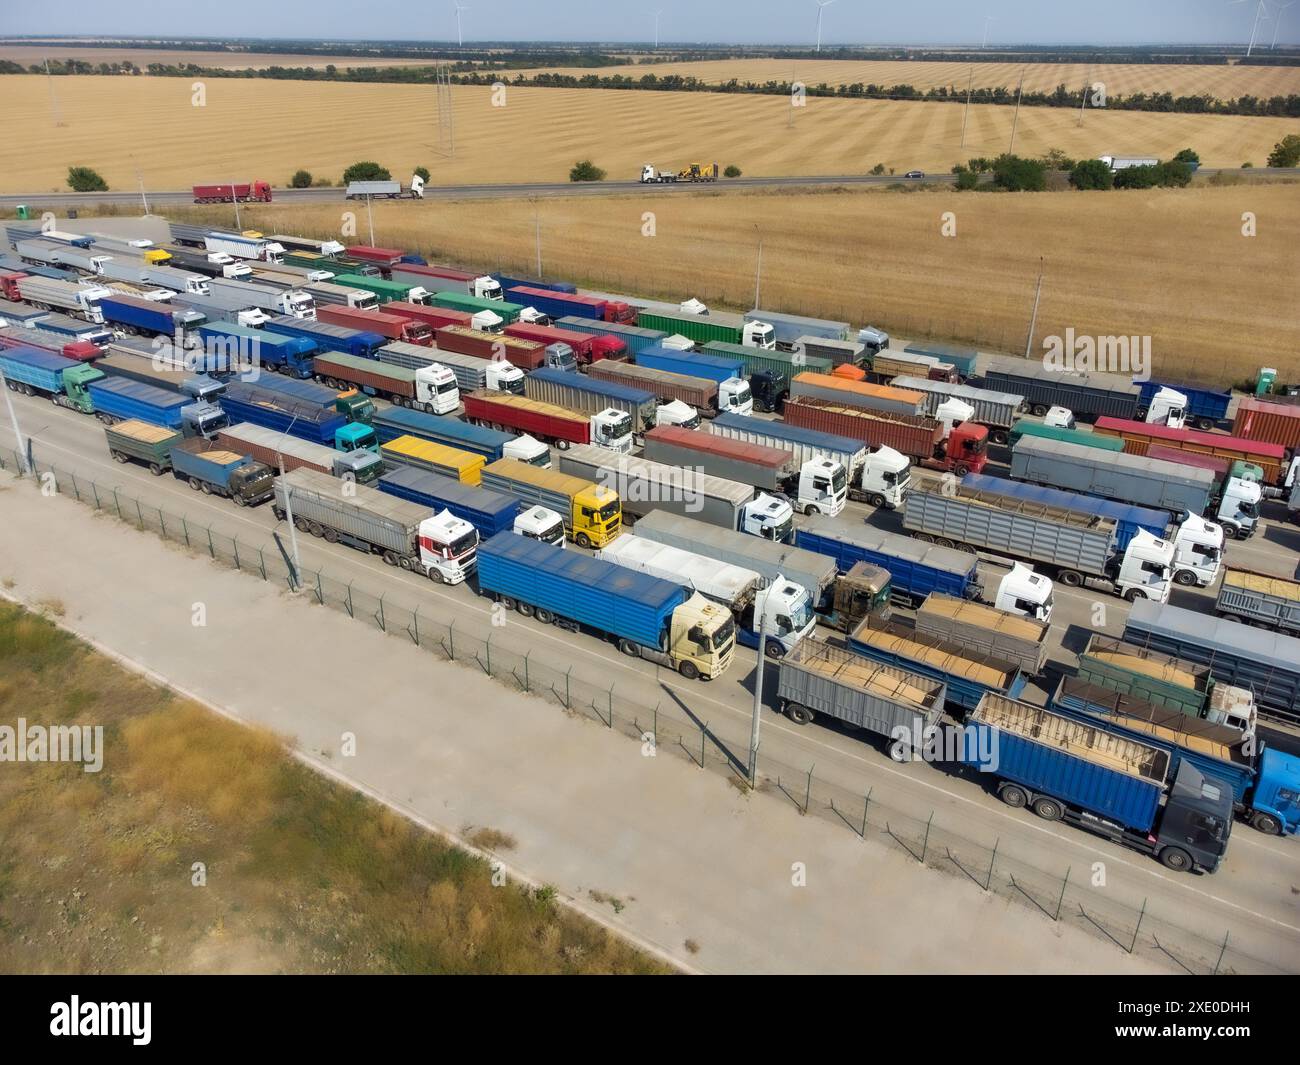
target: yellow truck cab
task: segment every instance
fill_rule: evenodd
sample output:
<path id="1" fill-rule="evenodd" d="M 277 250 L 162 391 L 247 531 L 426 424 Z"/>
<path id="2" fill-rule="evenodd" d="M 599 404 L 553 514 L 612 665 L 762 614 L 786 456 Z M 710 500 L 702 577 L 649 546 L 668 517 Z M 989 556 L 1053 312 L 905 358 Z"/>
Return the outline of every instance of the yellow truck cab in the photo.
<path id="1" fill-rule="evenodd" d="M 673 612 L 670 625 L 668 653 L 678 671 L 688 678 L 693 671 L 705 679 L 713 679 L 725 673 L 734 657 L 735 645 L 735 622 L 730 610 L 696 592 Z M 689 663 L 686 669 L 682 669 L 683 663 Z"/>
<path id="2" fill-rule="evenodd" d="M 510 495 L 526 506 L 541 506 L 562 516 L 568 539 L 582 547 L 603 547 L 617 537 L 621 530 L 622 509 L 620 495 L 612 489 L 556 470 L 539 468 L 513 458 L 503 458 L 484 467 L 481 472 L 481 486 Z"/>

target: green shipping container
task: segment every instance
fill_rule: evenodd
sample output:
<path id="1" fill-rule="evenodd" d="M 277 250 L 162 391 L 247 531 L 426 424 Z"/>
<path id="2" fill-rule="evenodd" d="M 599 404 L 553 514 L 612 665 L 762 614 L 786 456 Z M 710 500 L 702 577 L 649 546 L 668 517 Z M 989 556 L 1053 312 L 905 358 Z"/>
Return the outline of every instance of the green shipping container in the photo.
<path id="1" fill-rule="evenodd" d="M 637 314 L 636 324 L 640 327 L 662 331 L 668 335 L 679 334 L 699 343 L 718 341 L 739 344 L 743 338 L 742 330 L 738 327 L 724 325 L 705 316 L 685 314 L 659 313 L 644 311 Z"/>
<path id="2" fill-rule="evenodd" d="M 431 305 L 442 308 L 462 311 L 473 314 L 483 311 L 490 311 L 501 317 L 506 325 L 515 323 L 525 308 L 521 305 L 497 300 L 484 299 L 459 292 L 446 291 L 435 293 L 430 300 Z"/>
<path id="3" fill-rule="evenodd" d="M 1079 657 L 1078 678 L 1087 683 L 1178 711 L 1192 717 L 1201 717 L 1213 691 L 1214 684 L 1209 668 L 1106 636 L 1093 635 Z"/>
<path id="4" fill-rule="evenodd" d="M 332 279 L 331 283 L 370 292 L 376 295 L 380 304 L 397 301 L 405 302 L 413 286 L 371 277 L 352 274 L 339 274 Z"/>
<path id="5" fill-rule="evenodd" d="M 830 359 L 805 355 L 799 358 L 795 353 L 745 346 L 740 344 L 714 341 L 704 345 L 703 352 L 742 359 L 748 376 L 764 370 L 783 376 L 787 385 L 797 373 L 807 372 L 830 374 L 834 368 L 834 362 Z"/>
<path id="6" fill-rule="evenodd" d="M 1123 451 L 1123 441 L 1118 437 L 1110 437 L 1090 431 L 1051 426 L 1036 421 L 1020 420 L 1013 425 L 1008 435 L 1009 445 L 1014 447 L 1022 437 L 1028 436 L 1055 440 L 1117 452 Z M 1114 446 L 1118 442 L 1120 446 Z"/>

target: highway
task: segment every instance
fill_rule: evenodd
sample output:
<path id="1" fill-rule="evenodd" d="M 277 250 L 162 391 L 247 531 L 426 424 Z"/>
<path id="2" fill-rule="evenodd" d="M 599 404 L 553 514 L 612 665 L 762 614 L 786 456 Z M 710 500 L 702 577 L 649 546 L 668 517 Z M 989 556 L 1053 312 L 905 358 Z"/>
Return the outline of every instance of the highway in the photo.
<path id="1" fill-rule="evenodd" d="M 1227 861 L 1212 877 L 1170 873 L 1152 859 L 1118 847 L 1066 825 L 1042 821 L 1025 811 L 1010 810 L 993 797 L 981 781 L 922 764 L 897 766 L 877 747 L 819 722 L 802 728 L 769 710 L 764 713 L 760 766 L 771 772 L 776 764 L 801 772 L 814 765 L 817 777 L 860 797 L 870 789 L 874 800 L 922 825 L 933 812 L 936 824 L 990 848 L 997 842 L 1001 856 L 1059 875 L 1069 866 L 1076 882 L 1096 879 L 1096 863 L 1105 863 L 1105 895 L 1136 910 L 1145 903 L 1150 916 L 1197 932 L 1208 943 L 1218 943 L 1228 931 L 1234 948 L 1277 968 L 1294 970 L 1300 953 L 1300 917 L 1294 899 L 1300 879 L 1300 847 L 1296 840 L 1266 837 L 1242 824 L 1235 825 Z M 621 698 L 650 706 L 671 701 L 701 721 L 742 760 L 748 747 L 756 657 L 742 647 L 728 675 L 713 683 L 689 682 L 642 661 L 629 659 L 591 635 L 571 635 L 510 614 L 507 633 L 510 645 L 531 648 L 540 660 L 561 671 L 568 666 L 598 690 L 613 684 Z M 170 475 L 154 478 L 141 466 L 115 464 L 106 453 L 102 426 L 96 420 L 31 397 L 12 395 L 17 414 L 39 460 L 89 477 L 252 546 L 273 548 L 270 533 L 278 525 L 269 505 L 245 511 L 226 501 L 197 494 Z M 304 565 L 420 608 L 424 617 L 456 620 L 458 631 L 491 632 L 489 601 L 476 596 L 470 587 L 444 588 L 341 545 L 299 536 Z M 1119 635 L 1128 607 L 1122 600 L 1106 594 L 1058 587 L 1053 629 L 1053 667 L 1069 667 L 1089 629 Z M 1228 545 L 1228 558 L 1261 566 L 1281 553 L 1300 551 L 1300 530 L 1282 526 L 1271 506 L 1266 531 L 1251 542 Z M 841 519 L 897 527 L 897 517 L 853 504 Z M 1206 609 L 1210 592 L 1178 588 L 1173 601 Z M 93 545 L 82 545 L 72 558 L 93 577 Z M 1003 569 L 982 562 L 986 586 L 994 586 Z M 6 421 L 0 434 L 0 445 L 11 447 L 15 438 Z M 1042 702 L 1047 695 L 1041 683 L 1026 693 L 1031 701 Z M 769 706 L 775 670 L 768 669 L 764 685 Z"/>

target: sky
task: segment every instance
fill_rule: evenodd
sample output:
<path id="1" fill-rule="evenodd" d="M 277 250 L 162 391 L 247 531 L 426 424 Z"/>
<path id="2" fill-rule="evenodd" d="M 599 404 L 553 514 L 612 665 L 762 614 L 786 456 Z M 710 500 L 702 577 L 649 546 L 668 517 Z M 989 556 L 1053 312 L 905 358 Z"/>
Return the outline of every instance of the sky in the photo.
<path id="1" fill-rule="evenodd" d="M 1251 36 L 1258 0 L 1013 0 L 834 0 L 822 12 L 822 45 L 925 44 L 980 44 L 987 24 L 989 45 L 1048 44 L 1245 43 Z M 456 0 L 273 0 L 220 0 L 216 3 L 178 3 L 174 0 L 62 0 L 56 5 L 0 0 L 0 35 L 32 34 L 150 36 L 235 36 L 332 39 L 456 40 Z M 652 40 L 657 9 L 662 43 L 812 44 L 817 20 L 817 0 L 460 0 L 464 40 L 646 42 Z M 1268 48 L 1278 28 L 1278 44 L 1300 42 L 1300 3 L 1279 15 L 1280 0 L 1266 0 L 1266 17 L 1259 22 L 1257 47 Z"/>

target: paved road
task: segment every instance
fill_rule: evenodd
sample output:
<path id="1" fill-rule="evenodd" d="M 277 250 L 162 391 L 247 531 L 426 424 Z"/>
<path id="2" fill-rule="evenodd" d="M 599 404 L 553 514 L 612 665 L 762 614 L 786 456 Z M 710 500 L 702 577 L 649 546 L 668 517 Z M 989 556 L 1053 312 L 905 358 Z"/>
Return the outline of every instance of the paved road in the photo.
<path id="1" fill-rule="evenodd" d="M 1300 926 L 1293 893 L 1300 880 L 1300 849 L 1294 841 L 1265 837 L 1242 825 L 1236 827 L 1227 863 L 1213 878 L 1170 875 L 1153 861 L 1065 826 L 1044 823 L 1025 813 L 1009 810 L 975 783 L 922 766 L 898 767 L 874 746 L 820 724 L 801 728 L 769 711 L 763 720 L 763 752 L 768 759 L 802 769 L 815 764 L 817 776 L 860 796 L 870 788 L 880 801 L 923 823 L 933 810 L 937 824 L 958 828 L 966 835 L 1042 869 L 1086 871 L 1095 861 L 1106 863 L 1109 895 L 1137 909 L 1148 898 L 1151 913 L 1166 916 L 1214 941 L 1231 929 L 1232 943 L 1249 954 L 1289 968 L 1300 955 Z M 527 631 L 526 640 L 544 660 L 567 665 L 603 688 L 614 682 L 622 696 L 649 706 L 669 697 L 694 714 L 737 753 L 747 750 L 755 664 L 754 654 L 741 648 L 730 674 L 714 684 L 690 684 L 651 665 L 620 656 L 612 647 L 588 636 L 572 636 L 512 615 L 510 623 Z M 198 496 L 172 477 L 154 478 L 141 468 L 116 466 L 105 454 L 101 426 L 94 420 L 28 397 L 14 396 L 16 408 L 42 459 L 77 469 L 156 504 L 254 544 L 267 543 L 276 521 L 268 507 L 240 511 L 224 501 Z M 426 604 L 430 614 L 449 613 L 488 632 L 488 603 L 464 587 L 447 590 L 341 546 L 302 537 L 304 563 L 412 603 Z M 1097 628 L 1113 636 L 1121 633 L 1127 606 L 1109 595 L 1059 588 L 1053 630 L 1053 667 L 1068 669 L 1087 629 Z M 1300 533 L 1271 522 L 1262 540 L 1229 547 L 1229 555 L 1241 558 L 1300 552 Z M 871 517 L 872 523 L 891 528 L 897 515 L 872 515 L 867 507 L 854 506 L 844 520 Z M 1207 592 L 1178 589 L 1174 602 L 1206 604 Z M 984 580 L 993 585 L 1003 570 L 987 564 Z M 1027 697 L 1041 703 L 1047 694 L 1040 684 Z M 1094 610 L 1100 605 L 1105 611 L 1103 624 L 1094 625 Z M 767 672 L 765 690 L 770 704 L 773 671 Z M 13 438 L 5 425 L 0 442 L 10 444 Z M 513 628 L 511 640 L 525 639 Z"/>

